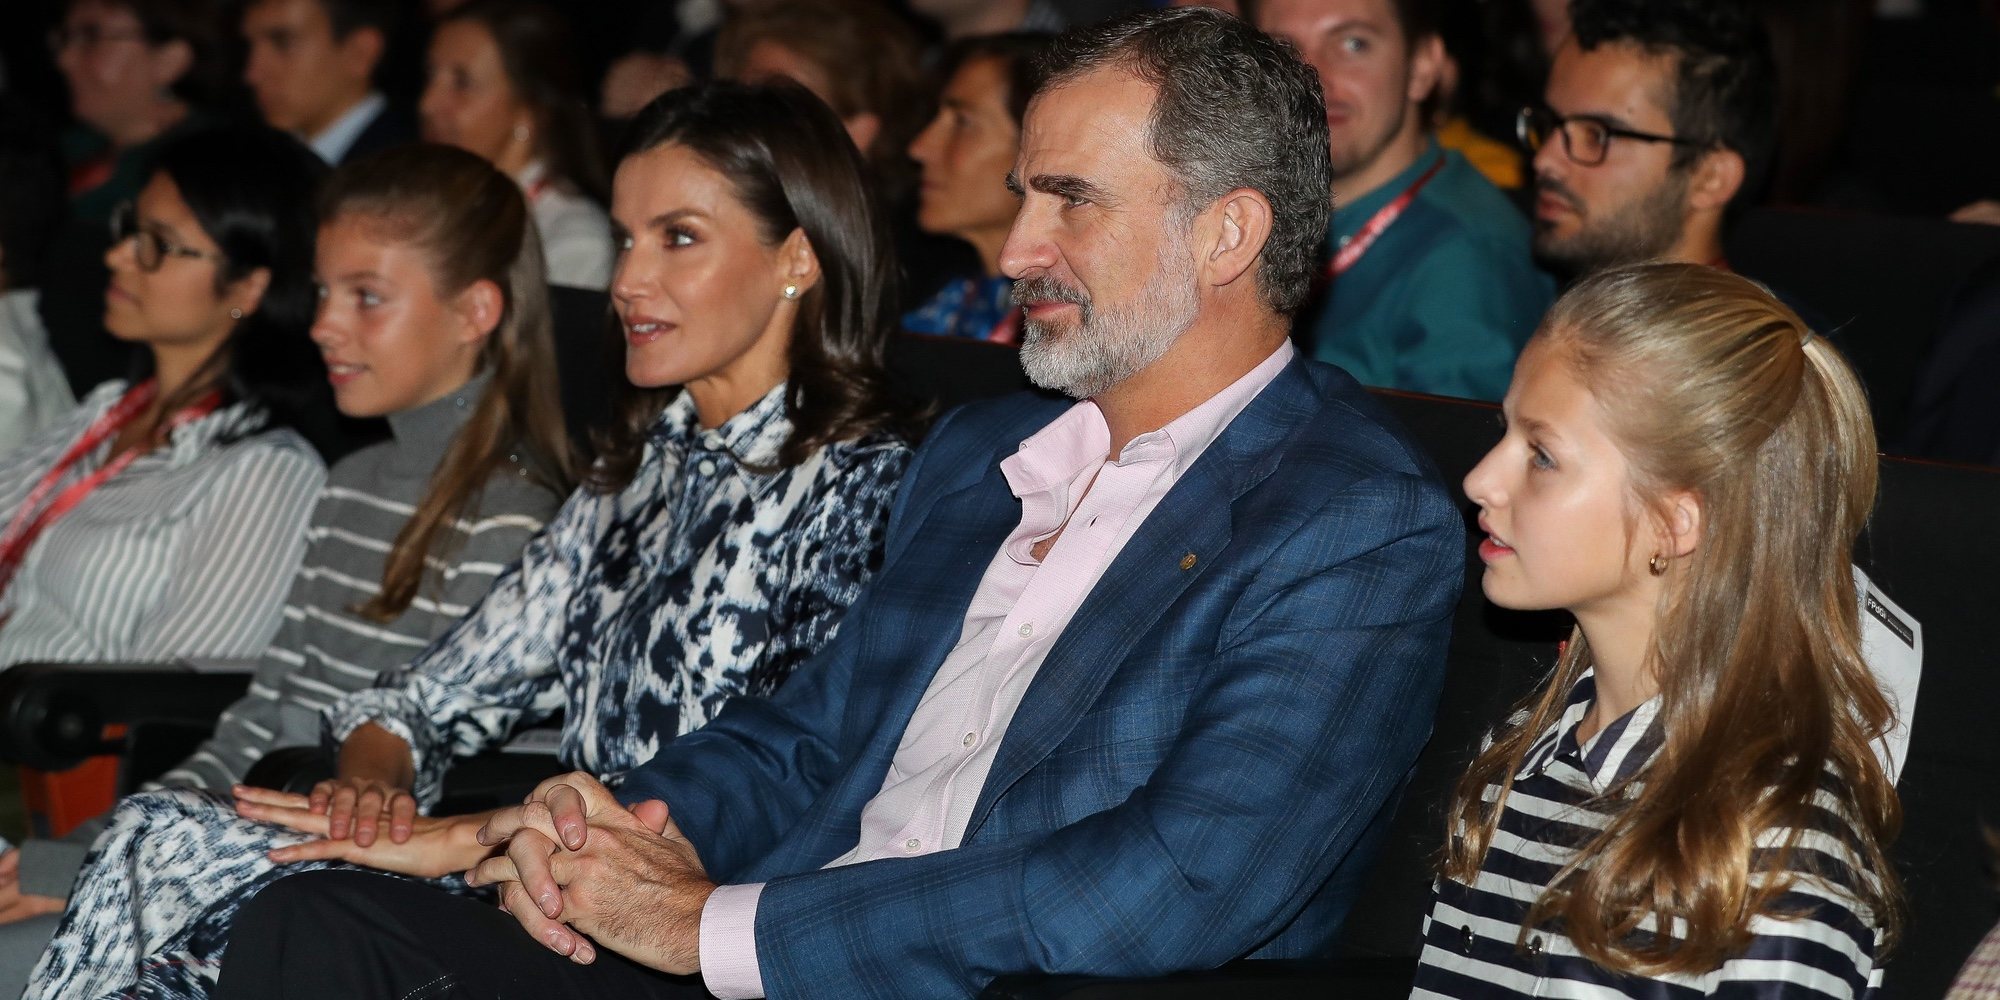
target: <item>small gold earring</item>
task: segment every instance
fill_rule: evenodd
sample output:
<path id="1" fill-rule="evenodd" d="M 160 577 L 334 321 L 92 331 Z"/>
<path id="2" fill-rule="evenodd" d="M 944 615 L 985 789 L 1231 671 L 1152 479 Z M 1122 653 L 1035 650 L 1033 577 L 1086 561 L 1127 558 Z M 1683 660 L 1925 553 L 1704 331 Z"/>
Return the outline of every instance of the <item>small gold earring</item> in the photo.
<path id="1" fill-rule="evenodd" d="M 787 299 L 796 299 L 799 294 L 799 287 L 795 284 L 787 284 L 783 289 L 782 295 Z"/>
<path id="2" fill-rule="evenodd" d="M 1648 567 L 1651 574 L 1656 577 L 1664 575 L 1668 567 L 1668 559 L 1662 554 L 1657 553 L 1648 561 Z"/>

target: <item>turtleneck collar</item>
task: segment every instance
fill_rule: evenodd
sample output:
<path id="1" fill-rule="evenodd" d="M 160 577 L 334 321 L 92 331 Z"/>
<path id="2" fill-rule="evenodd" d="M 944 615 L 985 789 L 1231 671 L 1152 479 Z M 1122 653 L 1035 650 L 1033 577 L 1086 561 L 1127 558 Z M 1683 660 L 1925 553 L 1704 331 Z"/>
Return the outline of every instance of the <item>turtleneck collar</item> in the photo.
<path id="1" fill-rule="evenodd" d="M 481 372 L 457 389 L 436 400 L 413 409 L 390 414 L 386 418 L 392 434 L 391 451 L 384 459 L 388 471 L 427 476 L 436 468 L 447 448 L 473 412 L 491 380 L 490 372 Z"/>

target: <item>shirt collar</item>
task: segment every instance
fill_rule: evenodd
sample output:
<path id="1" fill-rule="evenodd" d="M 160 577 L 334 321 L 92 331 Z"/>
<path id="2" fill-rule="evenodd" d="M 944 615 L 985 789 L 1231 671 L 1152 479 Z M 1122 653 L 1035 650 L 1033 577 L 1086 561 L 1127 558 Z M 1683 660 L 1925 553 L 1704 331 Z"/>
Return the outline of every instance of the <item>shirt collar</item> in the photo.
<path id="1" fill-rule="evenodd" d="M 1388 181 L 1371 191 L 1341 205 L 1337 200 L 1330 221 L 1330 242 L 1353 236 L 1376 212 L 1406 190 L 1443 157 L 1445 153 L 1432 136 L 1427 139 L 1425 149 L 1411 164 Z"/>
<path id="2" fill-rule="evenodd" d="M 1167 461 L 1171 475 L 1176 481 L 1295 356 L 1296 349 L 1286 339 L 1258 365 L 1206 401 L 1161 428 L 1138 435 L 1123 448 L 1115 464 L 1121 467 L 1148 461 Z M 1016 497 L 1066 488 L 1086 470 L 1104 462 L 1109 454 L 1110 431 L 1096 402 L 1083 399 L 1057 419 L 1021 443 L 1020 449 L 1001 463 L 1002 472 Z"/>
<path id="3" fill-rule="evenodd" d="M 172 428 L 164 445 L 141 456 L 138 461 L 150 466 L 159 463 L 175 469 L 194 461 L 212 449 L 216 441 L 224 437 L 242 437 L 255 433 L 269 423 L 268 414 L 260 407 L 239 401 L 221 407 L 203 416 Z M 101 384 L 88 395 L 75 412 L 84 419 L 78 426 L 78 437 L 116 404 L 130 384 L 125 380 L 112 380 Z M 101 454 L 108 456 L 109 440 L 101 448 Z"/>
<path id="4" fill-rule="evenodd" d="M 305 139 L 306 143 L 327 164 L 339 164 L 360 136 L 386 105 L 386 99 L 378 92 L 371 91 L 360 101 L 351 107 L 319 133 Z"/>
<path id="5" fill-rule="evenodd" d="M 1519 779 L 1540 771 L 1557 759 L 1565 759 L 1581 770 L 1594 793 L 1600 794 L 1637 774 L 1655 757 L 1665 736 L 1659 714 L 1661 698 L 1657 695 L 1607 725 L 1584 744 L 1577 740 L 1577 729 L 1595 702 L 1594 670 L 1586 670 L 1572 687 L 1564 711 L 1558 722 L 1538 739 L 1524 756 Z"/>
<path id="6" fill-rule="evenodd" d="M 787 414 L 786 393 L 788 383 L 781 382 L 749 407 L 714 428 L 702 428 L 691 394 L 683 391 L 665 408 L 649 433 L 651 443 L 656 448 L 677 450 L 690 453 L 700 451 L 730 456 L 740 464 L 772 466 L 792 430 Z"/>

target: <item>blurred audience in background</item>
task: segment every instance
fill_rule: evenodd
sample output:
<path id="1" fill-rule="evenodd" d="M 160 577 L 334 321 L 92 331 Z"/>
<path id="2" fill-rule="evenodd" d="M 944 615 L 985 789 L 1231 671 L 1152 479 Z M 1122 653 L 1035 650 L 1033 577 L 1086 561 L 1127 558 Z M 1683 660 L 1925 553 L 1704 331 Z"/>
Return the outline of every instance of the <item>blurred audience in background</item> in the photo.
<path id="1" fill-rule="evenodd" d="M 414 139 L 415 124 L 407 109 L 391 104 L 375 85 L 375 77 L 397 25 L 398 4 L 391 0 L 252 0 L 243 11 L 242 30 L 248 46 L 244 77 L 267 124 L 297 135 L 330 165 Z"/>
<path id="2" fill-rule="evenodd" d="M 1300 332 L 1318 359 L 1340 365 L 1366 384 L 1494 401 L 1505 392 L 1515 357 L 1553 298 L 1553 285 L 1530 261 L 1528 228 L 1515 207 L 1458 152 L 1441 148 L 1430 125 L 1448 63 L 1432 0 L 1261 0 L 1255 9 L 1258 27 L 1290 42 L 1317 71 L 1324 91 L 1333 167 L 1332 213 L 1317 305 L 1301 314 Z"/>
<path id="3" fill-rule="evenodd" d="M 1544 261 L 1569 276 L 1623 264 L 1663 258 L 1726 267 L 1723 224 L 1734 206 L 1754 195 L 1768 172 L 1773 144 L 1774 72 L 1764 31 L 1748 7 L 1697 0 L 1577 0 L 1572 6 L 1574 32 L 1556 51 L 1543 101 L 1520 112 L 1519 138 L 1535 155 L 1535 249 Z"/>
<path id="4" fill-rule="evenodd" d="M 903 328 L 915 333 L 976 338 L 1011 344 L 1019 342 L 1020 316 L 1011 299 L 1012 281 L 1000 272 L 1000 255 L 1020 202 L 1006 184 L 1020 147 L 1020 130 L 1026 105 L 1041 81 L 1037 61 L 1048 36 L 1019 32 L 963 38 L 948 48 L 940 73 L 944 81 L 937 114 L 909 146 L 909 153 L 922 167 L 917 219 L 925 232 L 954 236 L 973 246 L 983 270 L 980 276 L 949 281 L 931 300 L 904 316 Z"/>
<path id="5" fill-rule="evenodd" d="M 424 139 L 455 145 L 484 157 L 522 186 L 540 233 L 550 284 L 602 290 L 609 284 L 614 254 L 609 218 L 599 201 L 603 193 L 602 165 L 568 40 L 568 25 L 553 7 L 531 0 L 474 0 L 453 9 L 438 23 L 431 44 L 427 81 L 420 106 Z"/>

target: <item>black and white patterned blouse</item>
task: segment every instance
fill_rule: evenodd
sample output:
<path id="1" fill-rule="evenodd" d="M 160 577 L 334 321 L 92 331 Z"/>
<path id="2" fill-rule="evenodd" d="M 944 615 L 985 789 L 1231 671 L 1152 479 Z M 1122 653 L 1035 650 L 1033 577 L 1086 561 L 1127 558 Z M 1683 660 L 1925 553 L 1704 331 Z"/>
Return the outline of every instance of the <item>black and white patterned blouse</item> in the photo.
<path id="1" fill-rule="evenodd" d="M 1651 1000 L 1721 996 L 1736 998 L 1872 998 L 1882 977 L 1875 960 L 1882 937 L 1877 923 L 1857 900 L 1853 879 L 1873 879 L 1845 845 L 1854 839 L 1830 776 L 1817 795 L 1814 827 L 1803 831 L 1792 867 L 1793 884 L 1776 902 L 1784 917 L 1763 914 L 1751 918 L 1751 944 L 1717 968 L 1698 975 L 1629 976 L 1614 973 L 1583 958 L 1559 928 L 1537 927 L 1521 933 L 1528 910 L 1581 844 L 1604 827 L 1607 817 L 1600 795 L 1640 771 L 1657 753 L 1664 735 L 1656 696 L 1579 745 L 1575 733 L 1594 700 L 1594 679 L 1588 671 L 1570 691 L 1566 711 L 1525 755 L 1483 866 L 1471 886 L 1440 877 L 1423 928 L 1424 943 L 1412 997 L 1469 1000 L 1536 997 L 1640 998 Z M 1791 830 L 1773 829 L 1758 835 L 1759 848 L 1773 849 L 1788 840 Z M 1490 785 L 1484 796 L 1489 803 L 1499 791 Z M 1649 917 L 1643 932 L 1656 931 Z"/>
<path id="2" fill-rule="evenodd" d="M 384 686 L 349 694 L 326 713 L 331 736 L 339 739 L 372 720 L 406 740 L 414 751 L 419 801 L 433 802 L 450 758 L 493 746 L 519 727 L 564 712 L 560 754 L 567 764 L 609 777 L 649 758 L 669 739 L 704 724 L 733 694 L 767 694 L 824 643 L 878 561 L 887 516 L 911 450 L 887 434 L 828 445 L 797 466 L 769 471 L 790 431 L 782 386 L 714 430 L 700 428 L 692 400 L 684 393 L 658 418 L 633 481 L 617 495 L 576 492 L 475 610 Z"/>

